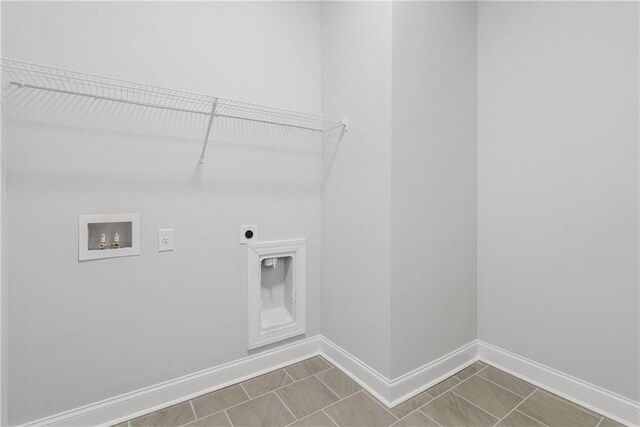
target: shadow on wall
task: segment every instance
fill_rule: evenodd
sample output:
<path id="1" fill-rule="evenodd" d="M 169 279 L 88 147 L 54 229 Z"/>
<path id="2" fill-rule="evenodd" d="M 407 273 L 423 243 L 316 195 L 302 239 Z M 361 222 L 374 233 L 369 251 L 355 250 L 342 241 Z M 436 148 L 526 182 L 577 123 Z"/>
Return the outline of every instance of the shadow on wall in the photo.
<path id="1" fill-rule="evenodd" d="M 169 187 L 197 186 L 207 189 L 276 193 L 318 193 L 321 187 L 322 142 L 327 138 L 320 133 L 284 126 L 215 117 L 207 150 L 207 164 L 198 164 L 209 116 L 133 105 L 66 94 L 10 86 L 3 91 L 5 118 L 13 130 L 6 148 L 9 160 L 7 179 L 20 186 L 36 185 L 43 179 L 55 179 L 60 191 L 71 190 L 81 182 L 90 180 L 94 187 L 130 186 L 132 181 L 151 190 L 161 184 L 164 191 Z"/>

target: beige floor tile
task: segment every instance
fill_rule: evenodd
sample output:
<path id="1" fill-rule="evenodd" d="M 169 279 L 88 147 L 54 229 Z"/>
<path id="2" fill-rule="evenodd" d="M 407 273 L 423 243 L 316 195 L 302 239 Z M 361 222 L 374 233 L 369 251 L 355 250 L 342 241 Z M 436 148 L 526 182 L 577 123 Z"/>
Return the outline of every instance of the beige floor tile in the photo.
<path id="1" fill-rule="evenodd" d="M 461 371 L 460 371 L 455 375 L 458 379 L 463 380 L 464 380 L 470 377 L 480 371 L 484 369 L 487 365 L 483 362 L 477 361 L 471 365 Z"/>
<path id="2" fill-rule="evenodd" d="M 426 390 L 426 393 L 432 396 L 432 397 L 436 397 L 444 393 L 460 382 L 460 380 L 454 376 L 453 376 Z"/>
<path id="3" fill-rule="evenodd" d="M 213 414 L 244 401 L 248 400 L 248 396 L 239 384 L 238 384 L 192 399 L 193 406 L 198 419 L 208 415 Z"/>
<path id="4" fill-rule="evenodd" d="M 505 416 L 521 402 L 523 398 L 513 393 L 478 376 L 474 376 L 454 387 L 451 391 L 459 395 L 499 419 Z"/>
<path id="5" fill-rule="evenodd" d="M 485 412 L 463 399 L 450 392 L 448 392 L 424 406 L 420 410 L 444 427 L 454 427 L 471 426 L 476 427 L 491 426 L 499 420 Z"/>
<path id="6" fill-rule="evenodd" d="M 419 411 L 415 411 L 409 415 L 399 421 L 392 426 L 394 427 L 439 427 L 437 423 Z"/>
<path id="7" fill-rule="evenodd" d="M 626 426 L 613 420 L 606 418 L 605 417 L 598 427 L 626 427 Z"/>
<path id="8" fill-rule="evenodd" d="M 291 425 L 291 427 L 336 427 L 335 423 L 322 411 L 320 411 L 313 414 L 302 419 Z"/>
<path id="9" fill-rule="evenodd" d="M 242 384 L 249 397 L 253 398 L 271 391 L 291 383 L 294 381 L 282 370 L 278 370 L 243 382 Z"/>
<path id="10" fill-rule="evenodd" d="M 489 380 L 523 397 L 529 396 L 537 387 L 520 379 L 507 373 L 490 366 L 478 373 L 478 376 Z"/>
<path id="11" fill-rule="evenodd" d="M 326 359 L 324 357 L 320 356 L 318 356 L 320 359 L 330 367 L 335 367 L 335 365 L 334 365 Z"/>
<path id="12" fill-rule="evenodd" d="M 132 427 L 150 426 L 159 427 L 174 427 L 182 425 L 195 420 L 195 418 L 190 403 L 187 401 L 143 416 L 130 421 Z"/>
<path id="13" fill-rule="evenodd" d="M 423 392 L 394 407 L 389 410 L 397 417 L 400 418 L 404 417 L 410 413 L 424 405 L 433 399 L 430 395 L 425 392 Z"/>
<path id="14" fill-rule="evenodd" d="M 217 413 L 200 419 L 185 426 L 186 427 L 232 427 L 232 426 L 225 412 L 222 411 Z"/>
<path id="15" fill-rule="evenodd" d="M 276 393 L 272 392 L 245 402 L 231 408 L 226 411 L 234 427 L 250 427 L 267 426 L 274 427 L 287 425 L 295 421 L 295 419 L 275 394 Z"/>
<path id="16" fill-rule="evenodd" d="M 331 366 L 329 363 L 319 356 L 314 357 L 289 366 L 283 369 L 296 381 L 302 379 L 325 370 L 330 368 Z"/>
<path id="17" fill-rule="evenodd" d="M 337 368 L 332 368 L 317 374 L 317 376 L 332 390 L 342 398 L 346 397 L 362 389 L 358 384 Z"/>
<path id="18" fill-rule="evenodd" d="M 367 391 L 368 390 L 363 389 L 362 392 L 366 394 L 369 397 L 380 405 L 384 407 L 387 407 L 380 400 Z"/>
<path id="19" fill-rule="evenodd" d="M 339 400 L 339 398 L 316 377 L 312 376 L 301 381 L 297 382 L 275 391 L 297 419 L 303 418 Z"/>
<path id="20" fill-rule="evenodd" d="M 324 410 L 331 419 L 341 426 L 358 427 L 358 426 L 375 427 L 381 427 L 388 426 L 397 421 L 395 417 L 366 394 L 363 392 L 359 392 L 329 407 Z"/>
<path id="21" fill-rule="evenodd" d="M 599 422 L 600 417 L 594 415 L 583 411 L 572 405 L 554 397 L 548 393 L 537 390 L 518 407 L 519 411 L 551 427 L 584 426 L 594 426 Z"/>
<path id="22" fill-rule="evenodd" d="M 129 422 L 127 421 L 113 426 L 111 427 L 127 427 L 129 426 Z"/>
<path id="23" fill-rule="evenodd" d="M 516 410 L 511 413 L 498 424 L 498 427 L 544 427 L 544 425 L 533 419 L 527 416 Z"/>
<path id="24" fill-rule="evenodd" d="M 563 402 L 575 407 L 596 417 L 601 418 L 603 416 L 593 411 L 578 404 L 568 400 L 548 391 L 543 389 L 540 389 L 540 391 L 553 397 Z"/>

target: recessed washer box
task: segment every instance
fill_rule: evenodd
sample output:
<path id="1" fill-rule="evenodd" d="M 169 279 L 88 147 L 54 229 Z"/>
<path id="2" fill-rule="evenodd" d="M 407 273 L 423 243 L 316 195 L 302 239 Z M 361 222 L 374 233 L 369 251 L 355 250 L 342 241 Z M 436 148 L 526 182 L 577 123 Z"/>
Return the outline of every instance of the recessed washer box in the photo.
<path id="1" fill-rule="evenodd" d="M 79 236 L 78 240 L 80 261 L 97 259 L 139 255 L 139 214 L 105 214 L 101 215 L 79 215 Z"/>
<path id="2" fill-rule="evenodd" d="M 305 240 L 300 239 L 249 244 L 247 249 L 248 261 L 248 349 L 254 349 L 305 333 L 306 314 L 305 293 L 305 282 L 306 244 Z"/>

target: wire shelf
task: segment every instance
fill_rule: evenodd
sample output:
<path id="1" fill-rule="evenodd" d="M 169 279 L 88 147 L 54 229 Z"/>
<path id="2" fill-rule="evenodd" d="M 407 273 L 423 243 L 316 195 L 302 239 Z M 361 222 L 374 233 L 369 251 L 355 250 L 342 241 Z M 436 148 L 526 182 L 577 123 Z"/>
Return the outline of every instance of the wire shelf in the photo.
<path id="1" fill-rule="evenodd" d="M 233 100 L 117 79 L 6 58 L 1 58 L 0 66 L 9 78 L 9 84 L 24 88 L 36 89 L 148 107 L 210 116 L 200 162 L 204 164 L 204 156 L 210 130 L 215 117 L 229 118 L 295 128 L 315 132 L 322 132 L 341 128 L 346 131 L 346 120 L 237 101 Z"/>

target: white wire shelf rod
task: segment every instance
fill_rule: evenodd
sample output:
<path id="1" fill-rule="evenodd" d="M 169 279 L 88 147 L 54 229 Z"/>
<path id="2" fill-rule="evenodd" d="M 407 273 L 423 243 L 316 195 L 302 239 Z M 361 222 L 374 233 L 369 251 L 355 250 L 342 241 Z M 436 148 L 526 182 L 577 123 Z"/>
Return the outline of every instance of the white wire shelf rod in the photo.
<path id="1" fill-rule="evenodd" d="M 174 111 L 198 114 L 209 116 L 210 112 L 205 112 L 198 110 L 186 109 L 158 104 L 127 100 L 127 99 L 97 95 L 81 92 L 59 89 L 12 81 L 9 84 L 15 85 L 21 88 L 28 88 L 48 91 L 79 96 L 124 103 L 133 105 L 156 108 Z"/>
<path id="2" fill-rule="evenodd" d="M 111 97 L 74 91 L 53 88 L 19 82 L 11 81 L 10 84 L 15 85 L 21 88 L 28 88 L 72 95 L 76 96 L 80 96 L 103 100 L 126 103 L 126 104 L 163 109 L 167 110 L 204 115 L 205 116 L 210 116 L 212 112 L 206 112 L 197 110 L 174 107 L 158 104 L 127 100 L 127 99 Z M 217 117 L 235 119 L 289 127 L 316 132 L 324 131 L 320 128 L 279 122 L 239 116 L 230 114 L 213 114 Z M 343 126 L 339 124 L 327 130 L 329 130 Z"/>
<path id="3" fill-rule="evenodd" d="M 215 115 L 216 117 L 233 119 L 249 121 L 275 125 L 296 128 L 310 131 L 319 132 L 323 129 L 317 128 L 280 122 L 258 119 L 226 114 L 220 114 L 216 113 Z"/>
<path id="4" fill-rule="evenodd" d="M 230 100 L 220 99 L 220 104 L 223 108 L 245 112 L 248 114 L 254 113 L 259 114 L 267 114 L 305 121 L 329 122 L 334 123 L 339 123 L 341 119 L 337 118 L 318 115 L 296 111 L 254 104 L 248 104 Z"/>
<path id="5" fill-rule="evenodd" d="M 8 73 L 36 80 L 51 79 L 46 82 L 52 81 L 61 83 L 85 85 L 93 89 L 114 90 L 120 90 L 127 93 L 132 92 L 137 92 L 145 94 L 163 95 L 190 100 L 213 102 L 213 97 L 205 95 L 157 86 L 153 86 L 141 83 L 89 74 L 30 63 L 13 60 L 6 58 L 0 58 L 3 61 L 0 67 Z M 22 65 L 13 65 L 13 63 L 18 63 Z"/>

